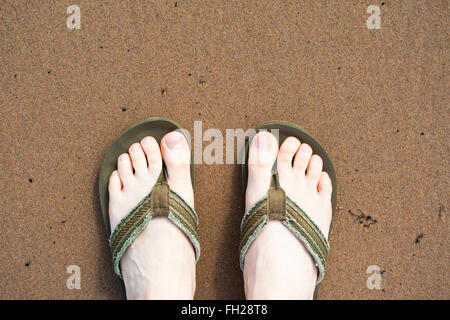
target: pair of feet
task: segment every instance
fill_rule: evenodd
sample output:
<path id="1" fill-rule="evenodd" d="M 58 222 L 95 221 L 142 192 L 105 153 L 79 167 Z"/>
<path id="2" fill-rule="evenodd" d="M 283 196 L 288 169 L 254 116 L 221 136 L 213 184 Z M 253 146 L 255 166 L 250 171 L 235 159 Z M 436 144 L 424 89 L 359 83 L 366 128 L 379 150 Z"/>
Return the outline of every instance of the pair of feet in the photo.
<path id="1" fill-rule="evenodd" d="M 261 131 L 253 139 L 249 149 L 249 173 L 246 194 L 246 210 L 254 203 L 265 196 L 270 186 L 273 165 L 277 160 L 277 169 L 280 185 L 285 191 L 287 196 L 299 204 L 319 227 L 324 235 L 328 235 L 332 214 L 331 200 L 332 188 L 331 180 L 326 173 L 322 171 L 322 159 L 313 153 L 311 147 L 292 137 L 285 140 L 279 149 L 277 139 L 270 133 Z M 128 299 L 192 299 L 195 291 L 195 253 L 190 241 L 182 231 L 165 217 L 157 217 L 152 219 L 126 251 L 121 260 L 121 268 Z M 112 173 L 109 183 L 109 211 L 111 230 L 115 228 L 121 219 L 129 213 L 139 201 L 149 193 L 156 182 L 162 168 L 163 160 L 167 168 L 169 187 L 194 208 L 194 199 L 190 175 L 190 149 L 183 135 L 177 132 L 172 132 L 163 137 L 160 148 L 154 137 L 147 137 L 129 147 L 129 154 L 122 154 L 118 159 L 117 170 Z M 278 221 L 270 221 L 254 241 L 246 253 L 244 267 L 244 278 L 245 294 L 248 299 L 309 299 L 313 297 L 317 276 L 315 262 L 301 242 L 285 227 Z"/>

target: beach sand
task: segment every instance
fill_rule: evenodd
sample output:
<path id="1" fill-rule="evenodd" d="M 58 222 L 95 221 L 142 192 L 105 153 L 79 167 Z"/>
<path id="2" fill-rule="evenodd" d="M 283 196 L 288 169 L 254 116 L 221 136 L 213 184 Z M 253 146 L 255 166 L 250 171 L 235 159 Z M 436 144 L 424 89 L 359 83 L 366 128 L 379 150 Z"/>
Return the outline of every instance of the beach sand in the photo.
<path id="1" fill-rule="evenodd" d="M 113 273 L 109 248 L 98 199 L 97 174 L 106 150 L 121 132 L 139 120 L 154 116 L 165 116 L 173 119 L 192 132 L 194 121 L 202 121 L 203 129 L 218 128 L 224 136 L 227 128 L 250 128 L 265 120 L 278 119 L 297 123 L 309 131 L 324 145 L 334 162 L 339 182 L 338 209 L 330 236 L 331 247 L 326 275 L 319 293 L 320 299 L 449 299 L 449 166 L 448 9 L 446 1 L 357 1 L 278 2 L 272 1 L 213 2 L 207 1 L 162 1 L 158 4 L 129 1 L 99 3 L 85 0 L 75 1 L 81 7 L 81 30 L 69 30 L 66 25 L 68 3 L 16 1 L 3 1 L 0 10 L 0 148 L 1 154 L 0 299 L 120 299 L 125 297 L 122 283 Z M 239 224 L 244 208 L 239 165 L 196 165 L 195 205 L 200 218 L 199 233 L 203 252 L 197 266 L 197 299 L 244 299 L 243 283 L 238 261 Z M 381 30 L 369 30 L 366 25 L 368 5 L 377 4 L 381 10 Z M 79 266 L 81 271 L 81 290 L 69 290 L 66 285 L 69 265 Z M 380 289 L 367 288 L 368 267 L 379 266 Z"/>

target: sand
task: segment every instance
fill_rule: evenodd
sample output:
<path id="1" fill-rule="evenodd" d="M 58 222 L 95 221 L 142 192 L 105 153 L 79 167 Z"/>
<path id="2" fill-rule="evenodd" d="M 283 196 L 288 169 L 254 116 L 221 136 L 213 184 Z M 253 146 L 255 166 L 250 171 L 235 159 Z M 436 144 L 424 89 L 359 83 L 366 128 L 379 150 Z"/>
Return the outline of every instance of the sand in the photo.
<path id="1" fill-rule="evenodd" d="M 191 131 L 195 120 L 202 120 L 204 129 L 250 128 L 263 121 L 277 119 L 295 122 L 310 131 L 326 147 L 336 167 L 339 183 L 338 210 L 330 238 L 331 248 L 326 276 L 319 294 L 320 299 L 449 299 L 449 198 L 448 9 L 446 1 L 386 1 L 378 4 L 381 9 L 381 30 L 369 30 L 366 25 L 368 1 L 277 2 L 273 1 L 212 2 L 208 1 L 161 1 L 157 4 L 129 1 L 98 2 L 78 0 L 81 11 L 81 30 L 69 30 L 66 25 L 67 2 L 2 1 L 0 8 L 0 96 L 1 136 L 0 299 L 124 299 L 123 283 L 113 274 L 110 254 L 98 200 L 97 179 L 98 170 L 107 148 L 120 133 L 135 122 L 153 116 L 167 116 Z M 244 206 L 238 165 L 196 165 L 196 208 L 200 218 L 199 232 L 203 252 L 197 268 L 197 299 L 244 299 L 242 276 L 238 262 L 239 225 Z M 81 290 L 69 290 L 66 285 L 69 265 L 78 265 L 81 271 Z M 381 280 L 380 289 L 368 289 L 366 269 L 372 265 L 379 266 Z"/>

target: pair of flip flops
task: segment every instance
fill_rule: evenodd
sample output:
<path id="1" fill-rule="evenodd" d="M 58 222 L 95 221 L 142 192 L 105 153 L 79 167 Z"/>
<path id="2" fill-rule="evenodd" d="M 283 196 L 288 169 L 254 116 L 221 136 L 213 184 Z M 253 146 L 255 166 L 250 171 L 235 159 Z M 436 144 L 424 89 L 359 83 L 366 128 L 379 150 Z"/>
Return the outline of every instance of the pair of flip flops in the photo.
<path id="1" fill-rule="evenodd" d="M 200 254 L 200 247 L 198 235 L 198 217 L 194 209 L 187 204 L 182 197 L 171 190 L 167 182 L 167 172 L 164 166 L 156 184 L 148 195 L 137 204 L 119 223 L 114 230 L 110 230 L 108 207 L 109 200 L 108 183 L 111 174 L 117 167 L 117 159 L 119 155 L 128 151 L 129 146 L 147 136 L 153 136 L 159 145 L 164 134 L 177 130 L 183 134 L 190 144 L 188 136 L 182 128 L 175 122 L 166 118 L 149 118 L 130 127 L 111 145 L 107 152 L 99 172 L 99 197 L 105 225 L 110 235 L 110 243 L 112 251 L 114 271 L 121 278 L 120 260 L 127 248 L 146 226 L 152 217 L 165 216 L 181 229 L 187 236 L 193 245 L 197 261 Z M 278 176 L 276 172 L 272 177 L 271 186 L 266 197 L 251 206 L 245 213 L 241 223 L 240 256 L 240 264 L 242 270 L 246 253 L 251 244 L 270 220 L 279 220 L 301 241 L 314 259 L 319 271 L 317 285 L 323 279 L 329 246 L 326 236 L 322 234 L 319 228 L 301 208 L 301 207 L 288 197 L 278 183 Z M 280 146 L 287 137 L 293 136 L 297 138 L 303 143 L 309 144 L 315 153 L 323 159 L 323 170 L 328 173 L 333 185 L 332 199 L 333 217 L 335 212 L 337 196 L 337 183 L 335 171 L 328 155 L 323 147 L 307 131 L 296 125 L 282 121 L 270 121 L 261 124 L 255 128 L 255 132 L 278 130 L 279 142 Z M 246 161 L 242 168 L 243 191 L 245 192 L 248 178 L 248 149 L 252 139 L 248 139 L 245 146 Z M 192 157 L 190 167 L 192 185 L 194 186 L 194 165 Z"/>

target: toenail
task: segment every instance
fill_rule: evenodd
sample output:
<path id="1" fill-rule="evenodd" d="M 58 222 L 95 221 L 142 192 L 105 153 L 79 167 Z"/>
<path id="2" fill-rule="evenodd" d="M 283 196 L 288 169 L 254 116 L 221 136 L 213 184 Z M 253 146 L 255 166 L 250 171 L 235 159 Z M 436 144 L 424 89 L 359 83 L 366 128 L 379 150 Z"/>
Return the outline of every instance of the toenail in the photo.
<path id="1" fill-rule="evenodd" d="M 297 140 L 293 138 L 288 138 L 287 140 L 288 146 L 292 147 L 296 147 L 298 144 Z"/>
<path id="2" fill-rule="evenodd" d="M 135 152 L 138 151 L 138 145 L 135 144 L 131 146 L 131 151 Z"/>
<path id="3" fill-rule="evenodd" d="M 308 153 L 312 152 L 312 150 L 310 146 L 306 144 L 302 144 L 301 148 L 303 152 Z"/>
<path id="4" fill-rule="evenodd" d="M 142 140 L 142 144 L 146 145 L 150 145 L 151 138 L 150 140 L 150 138 L 146 138 Z"/>
<path id="5" fill-rule="evenodd" d="M 322 162 L 322 158 L 321 160 L 320 156 L 316 155 L 313 155 L 312 158 L 313 161 L 318 163 Z"/>
<path id="6" fill-rule="evenodd" d="M 118 174 L 118 172 L 117 171 L 113 171 L 112 174 L 113 176 L 114 174 L 114 176 Z"/>
<path id="7" fill-rule="evenodd" d="M 268 142 L 268 138 L 266 134 L 259 134 L 256 141 L 256 146 L 260 148 L 267 148 L 269 146 Z"/>
<path id="8" fill-rule="evenodd" d="M 166 138 L 165 142 L 168 148 L 171 149 L 175 149 L 181 146 L 181 137 L 173 135 L 172 135 L 167 139 Z"/>
<path id="9" fill-rule="evenodd" d="M 123 154 L 118 158 L 121 160 L 126 160 L 128 156 L 127 154 Z"/>

